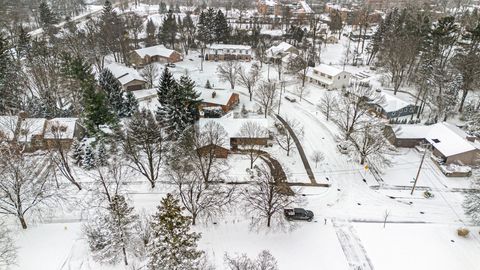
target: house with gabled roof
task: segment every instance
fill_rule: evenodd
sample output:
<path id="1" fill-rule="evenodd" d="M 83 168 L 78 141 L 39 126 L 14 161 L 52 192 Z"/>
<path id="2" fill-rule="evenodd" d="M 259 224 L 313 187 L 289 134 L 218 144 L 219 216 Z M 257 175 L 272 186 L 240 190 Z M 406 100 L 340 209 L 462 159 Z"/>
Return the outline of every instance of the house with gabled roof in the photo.
<path id="1" fill-rule="evenodd" d="M 208 89 L 199 87 L 196 87 L 196 91 L 200 94 L 199 98 L 201 101 L 199 110 L 202 112 L 206 110 L 216 109 L 220 110 L 224 113 L 230 112 L 233 108 L 239 104 L 240 99 L 239 94 L 234 92 L 230 90 L 212 89 Z"/>
<path id="2" fill-rule="evenodd" d="M 169 49 L 162 45 L 154 46 L 143 48 L 132 51 L 129 55 L 129 59 L 132 64 L 137 67 L 142 67 L 151 63 L 174 63 L 179 62 L 183 60 L 183 56 L 178 52 L 174 50 Z"/>
<path id="3" fill-rule="evenodd" d="M 116 63 L 111 63 L 103 68 L 109 69 L 112 73 L 119 81 L 122 85 L 123 89 L 126 91 L 131 91 L 144 89 L 147 83 L 147 81 L 140 75 L 138 71 L 132 68 L 124 66 L 120 64 Z"/>
<path id="4" fill-rule="evenodd" d="M 307 77 L 309 82 L 315 85 L 325 88 L 329 90 L 340 89 L 347 87 L 350 83 L 351 73 L 334 67 L 329 65 L 321 64 L 313 68 L 309 68 L 307 72 Z"/>

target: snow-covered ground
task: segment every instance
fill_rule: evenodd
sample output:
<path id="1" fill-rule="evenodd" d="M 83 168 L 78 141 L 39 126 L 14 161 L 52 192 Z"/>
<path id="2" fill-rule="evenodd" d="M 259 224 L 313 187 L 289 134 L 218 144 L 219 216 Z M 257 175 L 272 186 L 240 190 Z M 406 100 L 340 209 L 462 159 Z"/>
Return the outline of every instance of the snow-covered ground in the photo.
<path id="1" fill-rule="evenodd" d="M 456 236 L 456 228 L 471 225 L 461 206 L 464 195 L 459 189 L 470 188 L 470 178 L 446 178 L 431 161 L 427 160 L 420 176 L 417 192 L 410 196 L 410 188 L 422 155 L 414 150 L 399 149 L 400 153 L 393 158 L 393 166 L 384 170 L 380 184 L 369 171 L 348 156 L 338 152 L 336 135 L 340 133 L 332 121 L 327 121 L 316 105 L 325 93 L 325 89 L 321 89 L 307 83 L 305 100 L 293 103 L 282 100 L 280 115 L 285 118 L 296 119 L 304 128 L 304 135 L 301 141 L 318 183 L 328 183 L 330 187 L 303 187 L 300 191 L 305 199 L 305 207 L 316 213 L 313 223 L 299 222 L 293 230 L 251 230 L 249 226 L 250 221 L 240 203 L 214 224 L 210 222 L 196 226 L 195 230 L 202 233 L 200 247 L 205 250 L 218 269 L 223 269 L 223 258 L 225 253 L 246 253 L 252 257 L 267 248 L 277 259 L 281 270 L 306 269 L 352 270 L 363 269 L 391 270 L 442 269 L 460 269 L 471 270 L 480 269 L 480 245 L 479 228 L 471 228 L 470 238 L 463 238 Z M 14 266 L 14 270 L 63 269 L 97 270 L 130 269 L 122 266 L 100 265 L 93 261 L 82 233 L 82 224 L 80 211 L 69 213 L 65 210 L 56 212 L 54 219 L 60 223 L 37 223 L 24 232 L 14 228 L 16 243 L 19 248 L 18 265 Z M 187 74 L 201 87 L 208 81 L 216 88 L 229 89 L 229 84 L 218 79 L 216 69 L 221 62 L 203 62 L 203 72 L 198 52 L 193 51 L 172 69 L 175 78 Z M 126 188 L 137 212 L 152 213 L 164 195 L 174 188 L 162 182 L 154 191 L 150 190 L 142 177 L 136 175 Z M 285 167 L 289 182 L 308 183 L 308 177 L 297 150 L 287 157 L 284 150 L 276 146 L 266 150 Z M 322 62 L 342 68 L 344 47 L 347 39 L 343 36 L 340 43 L 326 45 L 322 52 Z M 232 155 L 227 160 L 231 167 L 230 176 L 239 182 L 246 176 L 250 161 L 244 156 Z M 240 105 L 234 110 L 239 111 L 243 105 L 250 111 L 250 117 L 259 117 L 256 102 L 248 100 L 247 90 L 238 86 L 234 89 L 240 93 Z M 348 65 L 344 68 L 354 74 L 362 73 L 369 75 L 373 84 L 379 84 L 381 75 L 365 66 L 353 67 Z M 155 15 L 157 7 L 138 6 L 135 11 L 159 21 L 159 16 Z M 326 159 L 316 167 L 311 157 L 315 151 L 321 151 Z M 140 105 L 156 110 L 156 98 L 150 101 L 142 101 Z M 436 197 L 429 199 L 424 198 L 422 193 L 428 187 Z M 386 210 L 390 212 L 385 230 L 382 224 Z M 287 86 L 287 91 L 293 92 L 300 82 Z M 267 78 L 268 67 L 263 65 L 263 79 Z M 277 75 L 272 67 L 269 74 L 272 79 Z M 249 67 L 253 62 L 241 62 L 242 66 Z"/>

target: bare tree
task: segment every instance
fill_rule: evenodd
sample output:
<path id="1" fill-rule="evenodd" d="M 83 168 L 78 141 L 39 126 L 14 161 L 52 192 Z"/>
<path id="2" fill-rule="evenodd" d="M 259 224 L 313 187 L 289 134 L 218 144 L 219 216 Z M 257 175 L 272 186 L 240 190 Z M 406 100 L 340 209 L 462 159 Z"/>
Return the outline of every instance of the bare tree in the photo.
<path id="1" fill-rule="evenodd" d="M 386 223 L 388 218 L 390 214 L 390 211 L 389 210 L 385 210 L 384 214 L 384 218 L 383 227 L 384 228 L 386 227 Z"/>
<path id="2" fill-rule="evenodd" d="M 332 91 L 327 91 L 321 100 L 320 104 L 318 106 L 321 112 L 326 115 L 326 120 L 329 121 L 331 114 L 334 108 L 337 101 L 335 96 Z"/>
<path id="3" fill-rule="evenodd" d="M 277 222 L 283 222 L 283 210 L 295 203 L 295 197 L 285 193 L 285 190 L 282 184 L 276 183 L 268 165 L 263 164 L 259 166 L 256 166 L 252 171 L 253 183 L 248 186 L 242 193 L 246 208 L 248 213 L 252 215 L 252 226 L 263 224 L 264 221 L 269 228 L 272 224 L 272 220 L 277 220 Z"/>
<path id="4" fill-rule="evenodd" d="M 324 154 L 323 153 L 319 151 L 315 151 L 312 156 L 311 159 L 312 157 L 312 159 L 315 163 L 315 168 L 317 168 L 318 163 L 322 162 L 325 158 Z"/>
<path id="5" fill-rule="evenodd" d="M 132 174 L 131 168 L 122 161 L 119 157 L 113 156 L 109 161 L 107 165 L 102 167 L 98 166 L 88 175 L 93 181 L 93 183 L 90 188 L 91 188 L 91 193 L 93 197 L 90 203 L 92 203 L 96 206 L 101 206 L 106 201 L 109 205 L 115 196 L 122 195 L 123 191 L 123 187 L 126 181 Z"/>
<path id="6" fill-rule="evenodd" d="M 261 154 L 260 150 L 263 146 L 257 143 L 258 138 L 264 138 L 268 136 L 268 131 L 263 127 L 257 123 L 252 121 L 248 121 L 241 126 L 240 130 L 239 135 L 242 139 L 242 143 L 241 148 L 248 153 L 250 160 L 250 169 L 253 169 L 254 162 L 258 159 Z"/>
<path id="7" fill-rule="evenodd" d="M 176 184 L 177 188 L 176 191 L 184 207 L 192 215 L 192 225 L 195 225 L 199 217 L 200 219 L 210 220 L 223 214 L 223 213 L 226 208 L 233 200 L 234 188 L 230 188 L 226 186 L 215 183 L 208 184 L 204 181 L 200 172 L 196 171 L 194 164 L 188 163 L 176 164 L 170 167 L 167 173 L 171 181 Z"/>
<path id="8" fill-rule="evenodd" d="M 260 67 L 257 63 L 253 63 L 249 71 L 248 72 L 242 67 L 240 67 L 240 69 L 238 73 L 238 82 L 239 84 L 247 89 L 249 93 L 249 98 L 251 102 L 252 100 L 253 92 L 255 87 L 261 76 L 261 72 Z"/>
<path id="9" fill-rule="evenodd" d="M 17 249 L 15 246 L 12 238 L 9 231 L 6 226 L 3 222 L 0 222 L 0 269 L 9 269 L 9 266 L 15 264 L 17 256 Z"/>
<path id="10" fill-rule="evenodd" d="M 355 132 L 362 124 L 364 122 L 370 120 L 366 116 L 370 108 L 368 104 L 373 103 L 381 104 L 385 99 L 377 93 L 372 88 L 366 87 L 357 87 L 346 92 L 336 103 L 335 113 L 333 117 L 334 122 L 337 124 L 344 134 L 345 140 L 349 139 L 351 134 Z"/>
<path id="11" fill-rule="evenodd" d="M 308 88 L 306 88 L 302 86 L 296 86 L 294 89 L 294 93 L 298 96 L 299 96 L 301 102 L 303 99 L 304 95 L 308 95 L 310 93 Z"/>
<path id="12" fill-rule="evenodd" d="M 280 129 L 275 139 L 280 147 L 287 152 L 287 156 L 289 156 L 290 152 L 294 150 L 296 147 L 295 140 L 294 142 L 293 136 L 285 126 L 284 127 Z M 294 119 L 292 119 L 286 118 L 285 120 L 287 124 L 299 139 L 303 137 L 304 132 L 303 127 L 299 122 Z"/>
<path id="13" fill-rule="evenodd" d="M 289 62 L 287 68 L 290 72 L 297 76 L 302 82 L 302 87 L 304 87 L 306 81 L 308 69 L 308 65 L 307 61 L 302 57 L 304 56 L 298 56 L 294 55 L 296 56 L 292 56 L 289 58 Z"/>
<path id="14" fill-rule="evenodd" d="M 264 250 L 260 252 L 255 260 L 250 259 L 246 254 L 238 255 L 232 257 L 227 254 L 224 255 L 224 261 L 227 266 L 229 270 L 278 270 L 277 262 L 274 256 L 267 250 Z"/>
<path id="15" fill-rule="evenodd" d="M 149 63 L 151 64 L 146 65 L 141 72 L 142 77 L 147 81 L 148 88 L 153 88 L 158 78 L 159 74 L 159 70 L 156 64 L 154 63 Z"/>
<path id="16" fill-rule="evenodd" d="M 150 183 L 152 188 L 154 188 L 159 175 L 160 168 L 162 164 L 162 160 L 167 147 L 164 130 L 149 111 L 144 110 L 141 112 L 136 112 L 127 125 L 126 133 L 123 142 L 122 141 L 124 152 L 128 160 L 133 163 L 132 169 L 133 168 L 147 178 Z"/>
<path id="17" fill-rule="evenodd" d="M 266 118 L 270 111 L 274 109 L 277 104 L 273 101 L 277 98 L 278 94 L 278 91 L 275 83 L 262 81 L 260 84 L 257 88 L 255 92 L 258 100 L 258 102 L 263 109 L 265 118 Z"/>
<path id="18" fill-rule="evenodd" d="M 365 164 L 368 157 L 369 162 L 380 166 L 389 165 L 390 161 L 388 157 L 394 152 L 392 146 L 387 139 L 383 134 L 384 126 L 379 120 L 373 119 L 369 121 L 364 123 L 363 123 L 361 127 L 355 132 L 351 134 L 350 139 L 357 151 L 361 165 Z"/>
<path id="19" fill-rule="evenodd" d="M 235 61 L 226 61 L 217 67 L 217 73 L 220 80 L 225 82 L 229 82 L 232 90 L 233 89 L 235 88 L 235 84 L 237 80 L 238 74 L 241 69 L 241 67 L 239 63 Z"/>
<path id="20" fill-rule="evenodd" d="M 19 221 L 23 229 L 27 229 L 26 215 L 30 213 L 34 212 L 40 215 L 44 214 L 54 206 L 58 204 L 62 193 L 56 185 L 52 178 L 52 168 L 48 156 L 44 155 L 28 155 L 22 152 L 16 146 L 12 146 L 1 150 L 0 155 L 0 177 L 3 181 L 0 181 L 0 214 L 10 215 L 16 217 Z"/>
<path id="21" fill-rule="evenodd" d="M 64 143 L 62 139 L 66 138 L 67 127 L 62 125 L 58 123 L 54 123 L 48 127 L 50 128 L 49 132 L 54 138 L 51 144 L 49 144 L 49 150 L 51 155 L 51 159 L 63 176 L 80 190 L 82 189 L 80 184 L 76 180 L 73 174 L 73 169 L 70 165 L 69 155 L 68 154 L 69 150 Z"/>

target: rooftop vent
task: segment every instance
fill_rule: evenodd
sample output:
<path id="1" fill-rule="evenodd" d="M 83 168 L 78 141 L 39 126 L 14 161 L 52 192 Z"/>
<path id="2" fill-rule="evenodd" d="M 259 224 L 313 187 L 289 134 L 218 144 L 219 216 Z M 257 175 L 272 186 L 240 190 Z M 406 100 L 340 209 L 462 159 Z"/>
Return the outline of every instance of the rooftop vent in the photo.
<path id="1" fill-rule="evenodd" d="M 216 91 L 213 91 L 212 94 L 212 98 L 215 98 L 217 94 L 216 95 Z"/>

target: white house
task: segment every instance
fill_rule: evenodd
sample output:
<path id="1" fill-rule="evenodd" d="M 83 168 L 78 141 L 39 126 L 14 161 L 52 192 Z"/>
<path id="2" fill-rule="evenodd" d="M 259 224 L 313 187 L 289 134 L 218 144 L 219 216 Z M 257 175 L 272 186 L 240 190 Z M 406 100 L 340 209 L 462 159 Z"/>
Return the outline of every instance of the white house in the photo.
<path id="1" fill-rule="evenodd" d="M 253 58 L 253 54 L 251 46 L 244 45 L 226 44 L 213 44 L 206 48 L 205 60 L 221 61 L 226 60 L 244 60 L 249 61 Z"/>
<path id="2" fill-rule="evenodd" d="M 401 117 L 406 116 L 410 116 L 418 112 L 418 106 L 411 102 L 406 101 L 394 95 L 388 93 L 382 92 L 381 94 L 382 98 L 380 102 L 370 104 L 374 107 L 374 108 L 377 113 L 384 117 L 388 119 Z"/>
<path id="3" fill-rule="evenodd" d="M 274 58 L 282 58 L 288 55 L 289 54 L 299 54 L 299 50 L 297 48 L 290 44 L 286 42 L 281 42 L 280 44 L 273 46 L 268 49 L 267 48 L 266 54 L 267 58 L 271 59 Z"/>
<path id="4" fill-rule="evenodd" d="M 329 89 L 327 90 L 340 89 L 347 87 L 350 82 L 351 75 L 350 73 L 325 64 L 320 64 L 318 67 L 310 68 L 307 72 L 307 77 L 309 82 L 314 84 Z"/>

